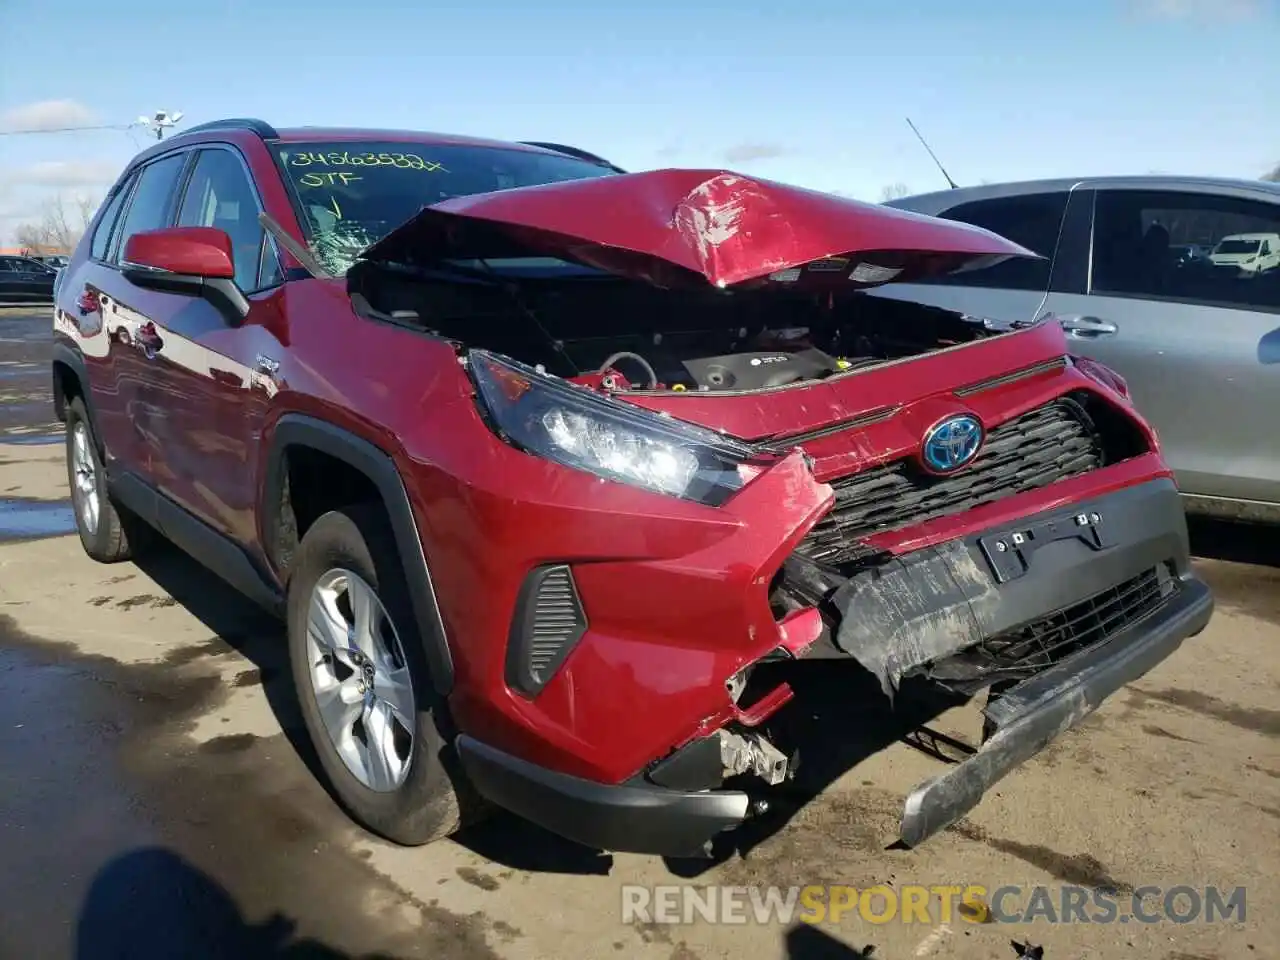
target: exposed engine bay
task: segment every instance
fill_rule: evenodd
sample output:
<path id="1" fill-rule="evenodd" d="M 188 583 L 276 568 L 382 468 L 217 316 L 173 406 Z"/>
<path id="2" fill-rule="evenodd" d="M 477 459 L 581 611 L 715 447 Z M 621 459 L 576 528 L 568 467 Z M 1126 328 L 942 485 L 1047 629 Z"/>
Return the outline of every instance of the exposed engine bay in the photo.
<path id="1" fill-rule="evenodd" d="M 382 263 L 361 262 L 347 272 L 348 289 L 356 309 L 370 318 L 418 328 L 471 347 L 488 349 L 543 368 L 553 374 L 607 390 L 750 391 L 821 380 L 834 375 L 995 335 L 1003 331 L 948 310 L 856 292 L 809 292 L 776 288 L 765 290 L 668 290 L 611 276 L 515 277 L 459 267 L 456 279 L 447 272 L 414 270 Z"/>

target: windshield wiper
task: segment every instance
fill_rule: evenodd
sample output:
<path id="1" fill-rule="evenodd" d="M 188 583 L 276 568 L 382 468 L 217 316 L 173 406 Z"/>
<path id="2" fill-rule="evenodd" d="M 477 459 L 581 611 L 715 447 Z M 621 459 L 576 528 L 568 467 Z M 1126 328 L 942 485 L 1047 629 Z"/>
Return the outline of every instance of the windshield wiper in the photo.
<path id="1" fill-rule="evenodd" d="M 261 212 L 258 219 L 263 228 L 274 237 L 276 241 L 294 257 L 313 278 L 320 279 L 335 279 L 336 275 L 325 269 L 315 257 L 309 249 L 299 243 L 293 238 L 273 219 L 265 212 Z"/>

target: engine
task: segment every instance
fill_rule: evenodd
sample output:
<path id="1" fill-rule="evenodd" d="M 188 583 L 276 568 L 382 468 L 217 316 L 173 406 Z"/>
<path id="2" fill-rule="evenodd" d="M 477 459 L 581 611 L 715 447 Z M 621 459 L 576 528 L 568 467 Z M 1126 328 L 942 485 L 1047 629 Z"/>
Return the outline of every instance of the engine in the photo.
<path id="1" fill-rule="evenodd" d="M 812 345 L 806 328 L 765 332 L 750 336 L 745 332 L 704 331 L 629 338 L 608 338 L 613 351 L 602 357 L 603 350 L 584 340 L 565 342 L 565 352 L 582 368 L 594 371 L 585 378 L 604 375 L 607 386 L 637 389 L 668 389 L 678 391 L 740 391 L 776 387 L 800 381 L 821 379 L 867 362 L 837 358 Z M 723 351 L 703 356 L 718 347 Z"/>
<path id="2" fill-rule="evenodd" d="M 779 351 L 748 352 L 687 360 L 683 365 L 694 385 L 701 390 L 747 390 L 786 385 L 797 381 L 819 379 L 840 371 L 839 361 L 815 348 L 790 353 Z"/>

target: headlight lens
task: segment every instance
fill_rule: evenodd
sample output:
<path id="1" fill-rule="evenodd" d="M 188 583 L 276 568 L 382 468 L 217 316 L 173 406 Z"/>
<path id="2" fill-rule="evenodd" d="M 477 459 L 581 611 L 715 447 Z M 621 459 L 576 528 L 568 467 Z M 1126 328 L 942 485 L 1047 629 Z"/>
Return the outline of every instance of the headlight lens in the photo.
<path id="1" fill-rule="evenodd" d="M 753 448 L 712 431 L 645 411 L 596 394 L 487 351 L 472 350 L 468 365 L 491 423 L 504 439 L 525 451 L 595 475 L 657 492 L 718 506 L 743 485 L 752 472 L 742 466 L 756 455 Z"/>

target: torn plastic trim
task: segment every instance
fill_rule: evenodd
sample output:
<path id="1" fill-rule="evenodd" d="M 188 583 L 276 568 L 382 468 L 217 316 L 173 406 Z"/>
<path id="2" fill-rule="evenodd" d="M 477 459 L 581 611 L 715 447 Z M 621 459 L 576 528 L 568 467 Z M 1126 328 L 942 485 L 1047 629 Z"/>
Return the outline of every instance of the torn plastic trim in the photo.
<path id="1" fill-rule="evenodd" d="M 1208 586 L 1188 573 L 1174 599 L 1153 618 L 1130 626 L 1101 646 L 1085 652 L 1005 692 L 984 712 L 995 725 L 994 733 L 974 755 L 939 776 L 916 787 L 905 802 L 899 837 L 905 845 L 916 846 L 960 819 L 978 804 L 984 794 L 1005 775 L 1038 753 L 1063 732 L 1076 726 L 1122 686 L 1139 678 L 1177 650 L 1184 640 L 1201 632 L 1212 617 L 1214 602 Z"/>
<path id="2" fill-rule="evenodd" d="M 833 639 L 836 646 L 874 672 L 885 694 L 892 698 L 901 680 L 917 669 L 1087 599 L 1165 562 L 1179 578 L 1189 570 L 1189 549 L 1181 499 L 1172 480 L 1162 477 L 1071 505 L 1030 515 L 943 544 L 884 559 L 878 558 L 835 588 L 826 604 L 838 620 Z M 792 556 L 783 567 L 790 577 L 808 573 L 811 596 L 836 580 L 816 565 L 807 566 Z M 1081 527 L 1077 521 L 1081 514 L 1099 519 Z M 987 556 L 1004 557 L 997 567 Z M 1000 542 L 1006 543 L 1006 553 L 998 552 Z"/>

